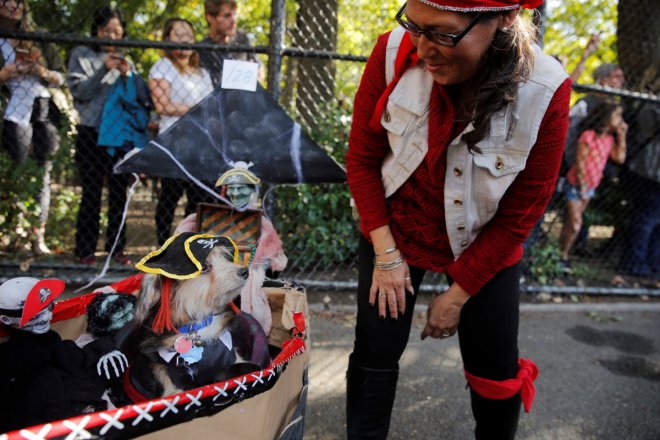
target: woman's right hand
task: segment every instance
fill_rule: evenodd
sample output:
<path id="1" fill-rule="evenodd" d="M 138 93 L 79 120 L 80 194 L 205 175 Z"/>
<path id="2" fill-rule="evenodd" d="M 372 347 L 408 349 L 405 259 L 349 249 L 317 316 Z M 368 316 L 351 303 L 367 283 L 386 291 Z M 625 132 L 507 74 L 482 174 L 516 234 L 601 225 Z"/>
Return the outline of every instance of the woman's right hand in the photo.
<path id="1" fill-rule="evenodd" d="M 117 68 L 119 68 L 120 64 L 122 60 L 122 57 L 115 53 L 107 53 L 104 59 L 104 64 L 107 69 L 110 70 Z"/>
<path id="2" fill-rule="evenodd" d="M 384 319 L 388 308 L 392 319 L 397 319 L 399 314 L 405 313 L 405 295 L 406 291 L 414 293 L 410 277 L 409 268 L 405 260 L 401 265 L 391 270 L 384 270 L 374 267 L 372 279 L 372 283 L 369 295 L 369 304 L 373 305 L 377 304 L 379 316 Z"/>

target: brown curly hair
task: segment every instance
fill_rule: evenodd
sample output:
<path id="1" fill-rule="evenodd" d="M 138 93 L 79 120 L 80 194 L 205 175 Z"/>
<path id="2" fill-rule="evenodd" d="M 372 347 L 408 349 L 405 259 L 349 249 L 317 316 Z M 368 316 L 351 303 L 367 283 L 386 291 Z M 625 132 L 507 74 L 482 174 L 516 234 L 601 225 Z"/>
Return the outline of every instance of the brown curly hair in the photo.
<path id="1" fill-rule="evenodd" d="M 462 138 L 467 144 L 470 152 L 481 152 L 476 144 L 485 138 L 490 129 L 491 118 L 494 113 L 504 108 L 516 99 L 519 84 L 526 81 L 531 75 L 535 61 L 534 44 L 536 36 L 535 28 L 531 21 L 518 15 L 509 30 L 505 31 L 497 30 L 493 41 L 483 58 L 481 63 L 483 67 L 473 82 L 478 85 L 474 96 L 466 105 L 471 111 L 474 131 L 464 134 Z M 486 19 L 492 19 L 503 13 L 490 13 Z"/>

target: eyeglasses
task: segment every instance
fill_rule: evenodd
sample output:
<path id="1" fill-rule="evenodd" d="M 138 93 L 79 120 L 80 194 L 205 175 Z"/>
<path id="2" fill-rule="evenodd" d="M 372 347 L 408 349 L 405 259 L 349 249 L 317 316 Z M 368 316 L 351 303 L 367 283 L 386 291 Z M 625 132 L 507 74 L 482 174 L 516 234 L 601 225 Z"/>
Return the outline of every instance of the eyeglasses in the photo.
<path id="1" fill-rule="evenodd" d="M 402 18 L 407 3 L 404 4 L 395 16 L 395 19 L 401 27 L 402 27 L 413 36 L 417 38 L 423 35 L 430 41 L 436 44 L 451 47 L 456 46 L 460 41 L 479 21 L 483 16 L 481 12 L 477 14 L 467 26 L 458 34 L 452 34 L 425 30 L 420 28 L 419 26 Z"/>

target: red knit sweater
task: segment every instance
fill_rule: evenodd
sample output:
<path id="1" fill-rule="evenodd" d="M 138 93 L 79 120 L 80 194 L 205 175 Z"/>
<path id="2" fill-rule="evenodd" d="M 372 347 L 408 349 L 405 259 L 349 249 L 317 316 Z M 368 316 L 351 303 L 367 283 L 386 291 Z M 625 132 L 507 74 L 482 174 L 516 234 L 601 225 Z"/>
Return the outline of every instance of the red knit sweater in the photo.
<path id="1" fill-rule="evenodd" d="M 464 125 L 454 124 L 451 135 L 443 137 L 437 127 L 445 121 L 454 119 L 454 109 L 440 98 L 440 85 L 435 85 L 431 96 L 429 130 L 429 150 L 423 162 L 398 191 L 389 198 L 389 209 L 386 205 L 381 176 L 381 165 L 389 150 L 387 135 L 384 130 L 375 132 L 369 128 L 369 123 L 378 100 L 386 87 L 385 70 L 385 53 L 387 38 L 387 34 L 380 37 L 367 63 L 355 100 L 347 163 L 348 182 L 360 216 L 360 229 L 368 239 L 370 231 L 389 224 L 396 242 L 408 264 L 428 270 L 447 273 L 470 294 L 475 294 L 502 269 L 514 264 L 522 258 L 522 244 L 536 222 L 544 212 L 554 190 L 566 136 L 571 85 L 568 79 L 557 90 L 542 121 L 537 140 L 530 153 L 524 170 L 520 172 L 500 202 L 497 213 L 460 257 L 455 261 L 449 243 L 444 215 L 444 183 L 446 163 L 446 147 L 454 137 L 462 132 Z"/>

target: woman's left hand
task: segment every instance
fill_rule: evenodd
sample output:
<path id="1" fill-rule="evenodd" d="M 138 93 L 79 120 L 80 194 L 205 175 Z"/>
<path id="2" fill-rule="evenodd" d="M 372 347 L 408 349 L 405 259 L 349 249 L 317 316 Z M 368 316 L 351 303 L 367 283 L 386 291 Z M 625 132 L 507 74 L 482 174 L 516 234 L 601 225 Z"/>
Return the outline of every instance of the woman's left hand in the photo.
<path id="1" fill-rule="evenodd" d="M 456 331 L 459 323 L 461 311 L 463 306 L 471 296 L 456 283 L 453 283 L 448 290 L 437 296 L 428 307 L 427 314 L 427 323 L 421 334 L 422 341 L 429 336 L 433 338 L 446 338 L 452 336 Z"/>

